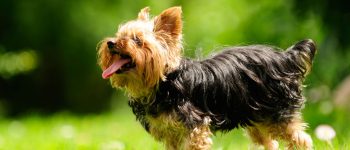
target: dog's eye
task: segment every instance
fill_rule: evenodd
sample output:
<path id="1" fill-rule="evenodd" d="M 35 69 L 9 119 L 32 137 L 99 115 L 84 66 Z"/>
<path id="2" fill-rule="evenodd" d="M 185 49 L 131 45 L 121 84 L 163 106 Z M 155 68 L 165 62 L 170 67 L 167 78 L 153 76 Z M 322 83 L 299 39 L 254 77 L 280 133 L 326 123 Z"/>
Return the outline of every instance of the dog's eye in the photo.
<path id="1" fill-rule="evenodd" d="M 140 48 L 141 47 L 143 46 L 143 42 L 141 41 L 139 37 L 136 36 L 131 39 L 135 42 L 136 46 L 137 44 Z"/>

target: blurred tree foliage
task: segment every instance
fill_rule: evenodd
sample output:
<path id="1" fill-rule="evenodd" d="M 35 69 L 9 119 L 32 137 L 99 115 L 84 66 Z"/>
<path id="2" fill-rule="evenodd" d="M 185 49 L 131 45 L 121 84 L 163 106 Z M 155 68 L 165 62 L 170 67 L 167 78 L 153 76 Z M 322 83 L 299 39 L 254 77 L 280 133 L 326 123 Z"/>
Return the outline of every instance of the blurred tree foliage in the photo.
<path id="1" fill-rule="evenodd" d="M 296 0 L 294 5 L 293 5 L 297 15 L 301 17 L 305 17 L 305 12 L 310 12 L 321 16 L 322 24 L 325 26 L 328 36 L 332 36 L 336 37 L 337 41 L 336 42 L 341 48 L 337 50 L 345 52 L 350 44 L 349 40 L 350 30 L 349 26 L 350 24 L 350 6 L 348 1 L 344 0 L 306 0 L 308 1 L 302 0 Z"/>
<path id="2" fill-rule="evenodd" d="M 184 28 L 185 54 L 190 57 L 203 57 L 209 54 L 214 50 L 226 45 L 265 44 L 277 45 L 283 48 L 287 48 L 299 40 L 306 38 L 312 38 L 318 43 L 319 51 L 313 72 L 309 77 L 307 82 L 312 86 L 327 85 L 332 88 L 340 82 L 344 77 L 350 73 L 349 14 L 350 9 L 345 0 L 267 0 L 263 1 L 253 0 L 243 1 L 221 0 L 193 0 L 189 1 L 181 0 L 158 1 L 152 0 L 145 1 L 141 0 L 79 0 L 71 1 L 49 0 L 18 0 L 14 1 L 4 0 L 0 2 L 0 55 L 10 54 L 20 54 L 28 49 L 34 53 L 36 65 L 31 71 L 15 72 L 10 77 L 0 73 L 0 109 L 6 109 L 8 115 L 14 115 L 32 111 L 53 112 L 61 110 L 68 110 L 76 112 L 99 112 L 109 107 L 112 90 L 109 86 L 107 81 L 101 79 L 101 71 L 96 64 L 96 49 L 97 43 L 107 36 L 113 36 L 117 29 L 119 24 L 136 17 L 138 11 L 145 6 L 150 6 L 153 14 L 157 14 L 167 7 L 181 4 L 184 14 Z M 10 62 L 6 67 L 15 67 Z M 9 59 L 8 57 L 0 57 L 2 59 Z M 8 60 L 0 61 L 1 62 L 9 62 Z"/>

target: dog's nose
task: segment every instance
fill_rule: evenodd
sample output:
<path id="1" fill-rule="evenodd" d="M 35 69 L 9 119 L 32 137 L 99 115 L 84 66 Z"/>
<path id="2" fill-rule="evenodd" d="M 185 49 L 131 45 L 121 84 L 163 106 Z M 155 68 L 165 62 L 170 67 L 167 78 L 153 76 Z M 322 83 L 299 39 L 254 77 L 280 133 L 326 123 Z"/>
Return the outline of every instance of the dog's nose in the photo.
<path id="1" fill-rule="evenodd" d="M 116 43 L 113 41 L 108 41 L 107 44 L 109 49 L 113 49 L 114 48 Z"/>

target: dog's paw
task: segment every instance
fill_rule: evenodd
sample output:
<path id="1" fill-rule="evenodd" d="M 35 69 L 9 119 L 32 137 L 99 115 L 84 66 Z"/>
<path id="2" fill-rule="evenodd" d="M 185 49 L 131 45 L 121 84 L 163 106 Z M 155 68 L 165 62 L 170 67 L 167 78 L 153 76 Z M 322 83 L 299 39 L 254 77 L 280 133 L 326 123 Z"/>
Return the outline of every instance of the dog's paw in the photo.
<path id="1" fill-rule="evenodd" d="M 313 143 L 310 135 L 306 133 L 303 131 L 297 131 L 299 132 L 294 132 L 292 136 L 292 142 L 289 148 L 290 149 L 294 149 L 294 148 L 307 150 L 311 150 L 313 147 Z"/>

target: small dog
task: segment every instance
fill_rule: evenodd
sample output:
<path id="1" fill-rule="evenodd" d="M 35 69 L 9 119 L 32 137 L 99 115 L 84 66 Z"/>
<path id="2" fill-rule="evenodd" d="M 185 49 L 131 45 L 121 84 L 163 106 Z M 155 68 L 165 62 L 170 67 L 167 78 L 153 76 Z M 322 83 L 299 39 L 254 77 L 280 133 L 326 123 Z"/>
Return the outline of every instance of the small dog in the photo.
<path id="1" fill-rule="evenodd" d="M 254 143 L 263 146 L 267 149 L 278 149 L 278 140 L 284 140 L 287 144 L 289 149 L 312 149 L 312 138 L 304 131 L 307 126 L 303 121 L 300 112 L 306 99 L 302 96 L 302 83 L 305 77 L 309 73 L 316 50 L 313 40 L 303 40 L 292 46 L 283 52 L 275 47 L 260 45 L 233 47 L 226 47 L 222 52 L 204 60 L 192 60 L 182 57 L 182 12 L 181 7 L 174 7 L 167 9 L 157 16 L 150 18 L 148 6 L 139 12 L 138 18 L 121 25 L 115 37 L 105 39 L 101 42 L 98 52 L 98 62 L 103 71 L 102 77 L 105 79 L 109 78 L 113 87 L 118 88 L 125 88 L 130 99 L 129 104 L 137 119 L 142 125 L 156 140 L 164 142 L 167 149 L 205 150 L 212 148 L 211 132 L 220 131 L 228 131 L 238 127 L 244 127 Z"/>

